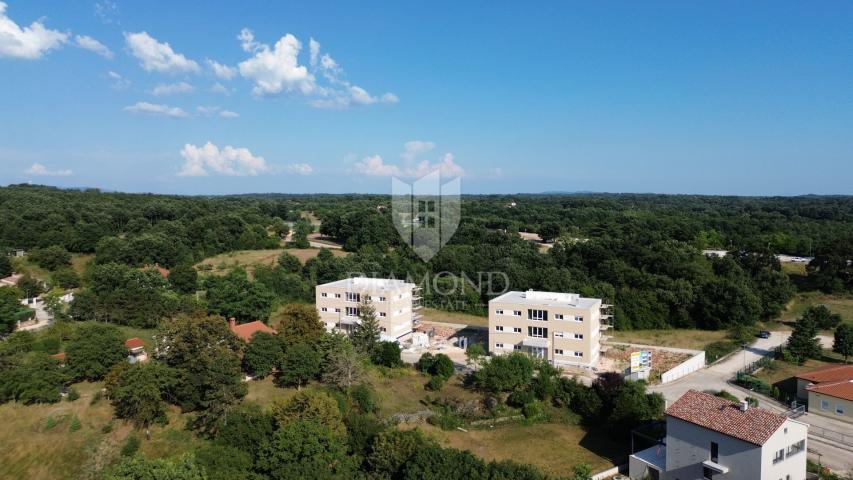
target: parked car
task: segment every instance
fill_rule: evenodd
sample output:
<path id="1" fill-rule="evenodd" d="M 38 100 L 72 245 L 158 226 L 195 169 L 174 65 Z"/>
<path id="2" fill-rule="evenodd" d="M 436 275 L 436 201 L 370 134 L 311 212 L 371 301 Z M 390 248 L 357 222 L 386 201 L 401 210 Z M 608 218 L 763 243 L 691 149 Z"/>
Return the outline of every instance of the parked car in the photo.
<path id="1" fill-rule="evenodd" d="M 770 331 L 765 330 L 761 330 L 758 334 L 758 337 L 765 339 L 770 338 L 771 334 Z"/>

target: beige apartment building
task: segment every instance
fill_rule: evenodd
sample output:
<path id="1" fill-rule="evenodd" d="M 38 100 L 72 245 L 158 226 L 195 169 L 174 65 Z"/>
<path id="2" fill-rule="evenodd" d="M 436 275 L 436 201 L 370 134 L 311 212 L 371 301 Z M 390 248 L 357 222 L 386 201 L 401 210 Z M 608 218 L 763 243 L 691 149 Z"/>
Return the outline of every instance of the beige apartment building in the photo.
<path id="1" fill-rule="evenodd" d="M 599 359 L 601 330 L 608 327 L 609 315 L 602 315 L 602 303 L 601 299 L 585 298 L 573 293 L 530 291 L 511 291 L 489 301 L 489 349 L 494 355 L 518 351 L 549 360 L 556 365 L 594 367 Z"/>
<path id="2" fill-rule="evenodd" d="M 350 333 L 359 322 L 359 303 L 368 296 L 376 311 L 376 316 L 382 332 L 382 340 L 396 340 L 412 332 L 415 322 L 418 318 L 417 310 L 421 307 L 417 285 L 400 280 L 377 278 L 355 277 L 319 285 L 315 289 L 315 303 L 321 320 L 329 331 L 336 330 Z"/>

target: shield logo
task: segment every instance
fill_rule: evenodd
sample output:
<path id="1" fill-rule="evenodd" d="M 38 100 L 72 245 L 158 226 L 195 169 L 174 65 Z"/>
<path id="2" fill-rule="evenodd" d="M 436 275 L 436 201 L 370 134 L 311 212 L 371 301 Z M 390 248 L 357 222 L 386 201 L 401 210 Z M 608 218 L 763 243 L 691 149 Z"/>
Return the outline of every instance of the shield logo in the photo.
<path id="1" fill-rule="evenodd" d="M 392 198 L 391 205 L 393 224 L 405 242 L 425 261 L 429 261 L 449 240 L 455 232 L 460 221 L 461 203 L 461 179 L 456 178 L 442 185 L 439 170 L 435 170 L 410 184 L 395 177 L 392 180 Z"/>

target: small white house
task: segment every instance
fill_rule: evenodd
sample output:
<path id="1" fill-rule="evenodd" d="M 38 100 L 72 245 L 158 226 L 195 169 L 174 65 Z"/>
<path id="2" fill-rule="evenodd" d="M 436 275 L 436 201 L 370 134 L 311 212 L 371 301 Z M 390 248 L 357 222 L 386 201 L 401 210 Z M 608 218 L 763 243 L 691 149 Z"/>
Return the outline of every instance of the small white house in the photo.
<path id="1" fill-rule="evenodd" d="M 632 479 L 644 478 L 674 480 L 714 479 L 737 480 L 804 480 L 806 476 L 806 456 L 808 425 L 765 409 L 749 407 L 744 401 L 740 404 L 706 393 L 690 390 L 669 407 L 666 412 L 667 435 L 664 443 L 636 453 L 629 457 L 629 474 Z"/>

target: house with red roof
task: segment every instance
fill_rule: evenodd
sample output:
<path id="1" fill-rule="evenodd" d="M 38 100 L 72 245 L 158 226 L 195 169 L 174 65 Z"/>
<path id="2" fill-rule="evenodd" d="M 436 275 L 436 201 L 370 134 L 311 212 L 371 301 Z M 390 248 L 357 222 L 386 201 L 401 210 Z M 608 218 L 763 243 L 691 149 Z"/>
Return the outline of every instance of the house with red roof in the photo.
<path id="1" fill-rule="evenodd" d="M 808 412 L 853 424 L 853 378 L 844 380 L 824 382 L 817 384 L 813 384 L 806 387 L 808 394 Z"/>
<path id="2" fill-rule="evenodd" d="M 134 337 L 125 341 L 125 347 L 128 349 L 129 353 L 127 360 L 132 364 L 140 362 L 146 362 L 148 359 L 147 353 L 144 348 L 144 343 L 139 337 Z"/>
<path id="3" fill-rule="evenodd" d="M 50 355 L 50 357 L 55 359 L 59 361 L 61 363 L 60 364 L 64 365 L 66 360 L 66 353 L 64 352 L 60 352 L 55 354 Z"/>
<path id="4" fill-rule="evenodd" d="M 808 400 L 809 395 L 807 387 L 824 383 L 831 383 L 849 380 L 853 380 L 853 364 L 831 364 L 797 375 L 797 394 L 798 400 L 804 402 Z"/>
<path id="5" fill-rule="evenodd" d="M 236 319 L 232 317 L 229 320 L 229 327 L 231 331 L 245 342 L 250 342 L 253 335 L 258 332 L 261 332 L 273 334 L 278 334 L 275 330 L 260 321 L 255 321 L 242 324 L 237 324 Z"/>
<path id="6" fill-rule="evenodd" d="M 765 409 L 750 406 L 745 402 L 737 403 L 706 393 L 690 390 L 666 409 L 666 436 L 662 444 L 634 453 L 629 459 L 629 476 L 634 479 L 648 478 L 674 480 L 712 479 L 741 480 L 804 480 L 806 476 L 806 456 L 808 425 Z"/>

